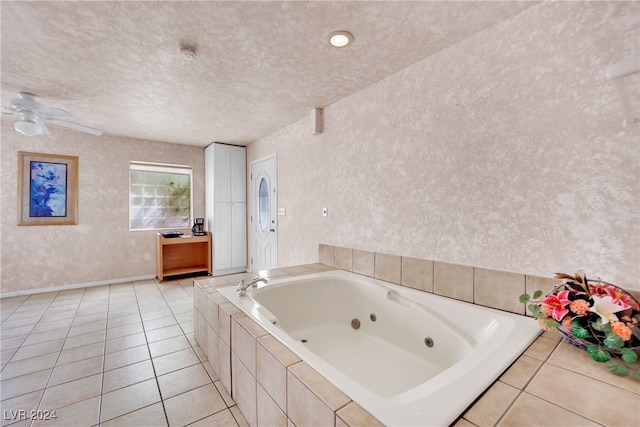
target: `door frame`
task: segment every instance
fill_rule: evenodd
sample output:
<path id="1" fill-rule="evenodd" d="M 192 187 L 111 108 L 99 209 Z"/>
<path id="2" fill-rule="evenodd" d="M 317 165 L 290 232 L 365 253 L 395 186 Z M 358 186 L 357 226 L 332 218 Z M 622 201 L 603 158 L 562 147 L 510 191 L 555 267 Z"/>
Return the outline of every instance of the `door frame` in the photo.
<path id="1" fill-rule="evenodd" d="M 254 246 L 255 230 L 253 225 L 255 204 L 256 200 L 255 194 L 255 188 L 253 178 L 253 171 L 254 165 L 266 160 L 273 159 L 274 163 L 274 174 L 273 178 L 274 198 L 275 208 L 273 213 L 273 217 L 275 221 L 275 247 L 276 247 L 274 260 L 277 267 L 278 239 L 278 197 L 277 172 L 277 153 L 274 153 L 257 159 L 250 162 L 249 173 L 249 180 L 248 180 L 250 189 L 249 194 L 249 214 L 247 220 L 248 226 L 250 230 L 248 234 L 249 239 L 249 254 L 248 271 L 253 271 Z"/>

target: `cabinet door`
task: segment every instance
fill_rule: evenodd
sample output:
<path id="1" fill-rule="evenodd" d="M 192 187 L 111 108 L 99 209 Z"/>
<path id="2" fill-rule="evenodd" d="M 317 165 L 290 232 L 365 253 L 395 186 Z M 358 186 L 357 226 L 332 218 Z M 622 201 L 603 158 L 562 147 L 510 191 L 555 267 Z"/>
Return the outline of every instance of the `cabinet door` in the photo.
<path id="1" fill-rule="evenodd" d="M 246 267 L 247 263 L 246 232 L 246 203 L 231 203 L 231 210 L 231 267 Z"/>
<path id="2" fill-rule="evenodd" d="M 231 165 L 230 160 L 231 147 L 220 144 L 215 144 L 214 155 L 214 196 L 215 202 L 227 202 L 231 201 L 230 184 Z"/>
<path id="3" fill-rule="evenodd" d="M 230 182 L 231 202 L 246 202 L 246 150 L 242 147 L 230 147 Z"/>
<path id="4" fill-rule="evenodd" d="M 232 240 L 231 215 L 231 207 L 229 202 L 216 202 L 215 204 L 213 245 L 214 243 L 214 269 L 219 270 L 233 267 L 232 266 L 232 261 L 231 244 Z"/>

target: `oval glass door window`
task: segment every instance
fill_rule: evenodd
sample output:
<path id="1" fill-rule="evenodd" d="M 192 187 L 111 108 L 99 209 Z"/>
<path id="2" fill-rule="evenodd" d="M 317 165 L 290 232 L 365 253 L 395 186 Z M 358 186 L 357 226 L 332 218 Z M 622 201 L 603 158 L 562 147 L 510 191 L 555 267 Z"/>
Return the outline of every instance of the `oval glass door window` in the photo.
<path id="1" fill-rule="evenodd" d="M 259 204 L 258 208 L 259 226 L 262 233 L 266 233 L 269 229 L 269 194 L 268 185 L 264 177 L 260 180 L 259 189 Z"/>

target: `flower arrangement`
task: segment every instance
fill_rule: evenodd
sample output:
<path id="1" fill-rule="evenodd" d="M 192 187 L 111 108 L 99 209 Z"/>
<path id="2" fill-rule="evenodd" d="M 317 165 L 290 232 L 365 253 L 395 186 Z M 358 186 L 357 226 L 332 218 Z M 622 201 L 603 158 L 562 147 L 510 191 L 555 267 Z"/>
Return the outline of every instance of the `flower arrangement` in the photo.
<path id="1" fill-rule="evenodd" d="M 640 364 L 637 363 L 640 350 L 640 304 L 635 298 L 619 287 L 599 280 L 588 280 L 584 274 L 557 274 L 556 278 L 563 281 L 541 300 L 542 291 L 536 291 L 533 295 L 533 300 L 528 293 L 520 295 L 520 302 L 528 303 L 528 309 L 544 330 L 557 328 L 566 340 L 571 344 L 586 350 L 594 361 L 607 362 L 614 358 L 608 367 L 613 374 L 626 377 L 632 371 L 634 378 L 640 381 Z"/>

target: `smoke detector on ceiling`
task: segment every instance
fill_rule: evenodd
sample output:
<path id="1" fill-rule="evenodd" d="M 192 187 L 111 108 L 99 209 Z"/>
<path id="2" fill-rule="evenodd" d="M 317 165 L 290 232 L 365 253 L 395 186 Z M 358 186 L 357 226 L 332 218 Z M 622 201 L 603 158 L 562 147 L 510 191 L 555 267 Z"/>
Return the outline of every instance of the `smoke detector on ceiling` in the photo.
<path id="1" fill-rule="evenodd" d="M 197 56 L 197 48 L 193 46 L 183 45 L 180 47 L 180 51 L 184 59 L 191 61 L 195 60 Z"/>

